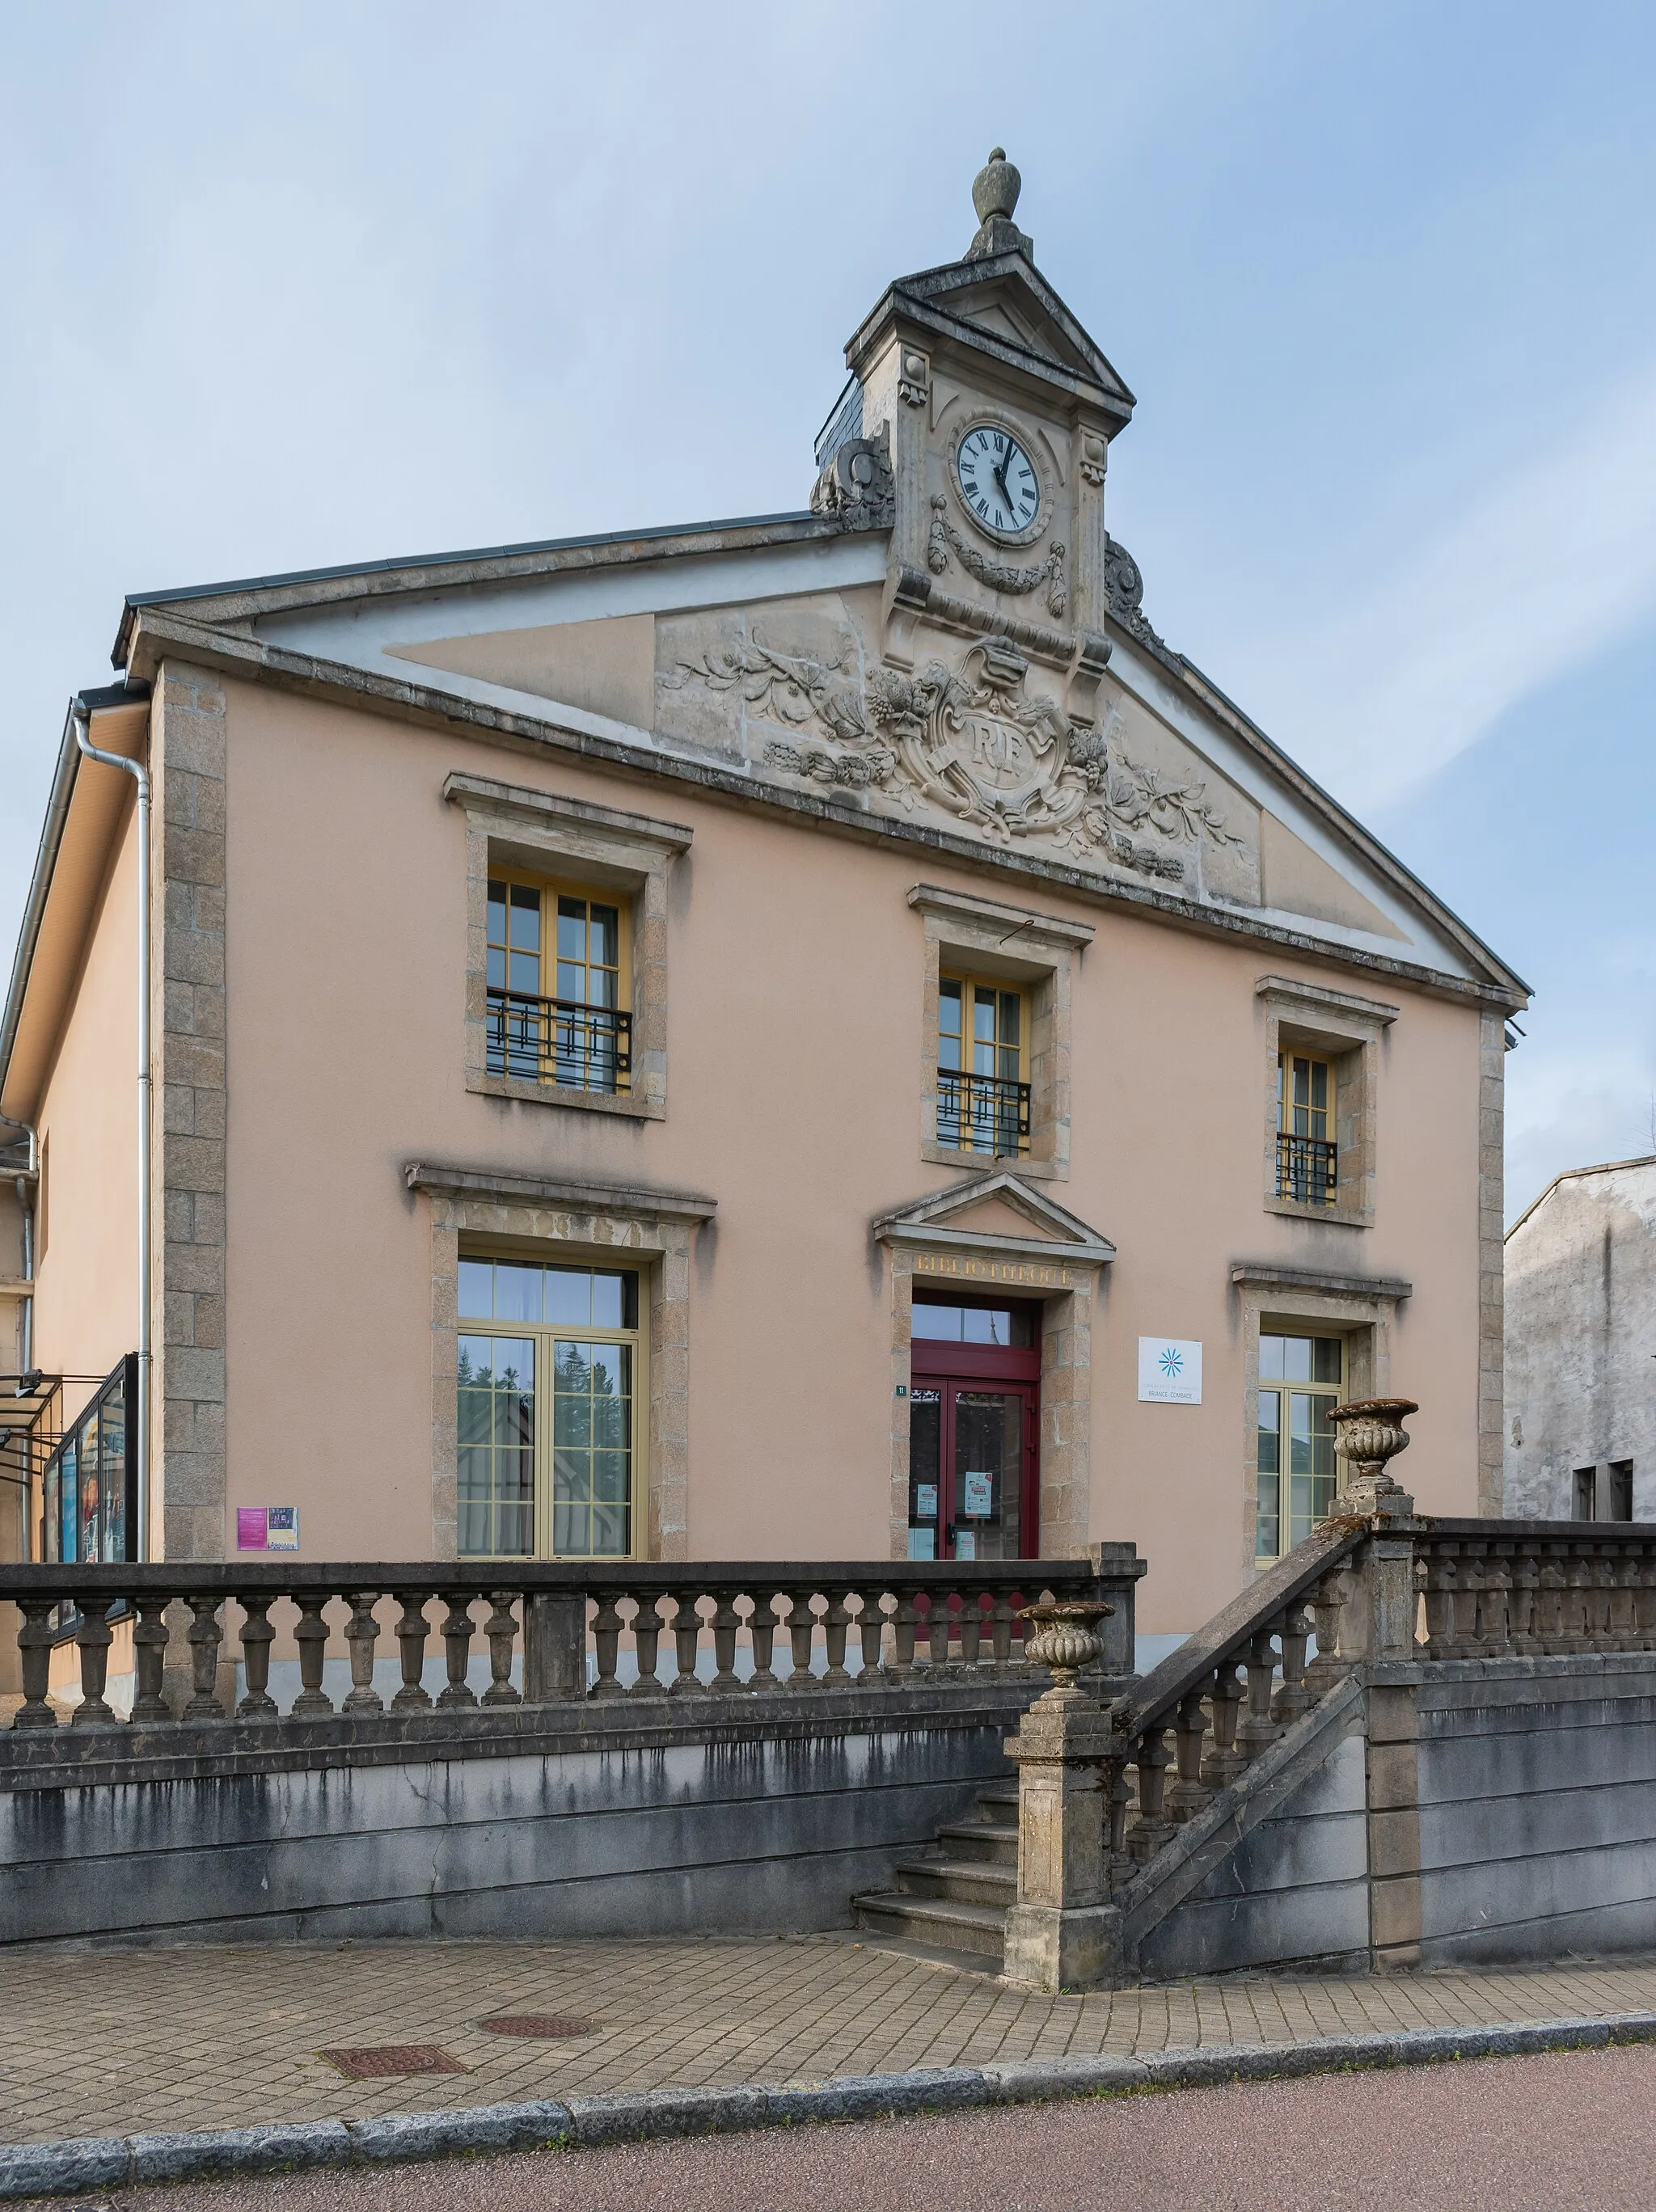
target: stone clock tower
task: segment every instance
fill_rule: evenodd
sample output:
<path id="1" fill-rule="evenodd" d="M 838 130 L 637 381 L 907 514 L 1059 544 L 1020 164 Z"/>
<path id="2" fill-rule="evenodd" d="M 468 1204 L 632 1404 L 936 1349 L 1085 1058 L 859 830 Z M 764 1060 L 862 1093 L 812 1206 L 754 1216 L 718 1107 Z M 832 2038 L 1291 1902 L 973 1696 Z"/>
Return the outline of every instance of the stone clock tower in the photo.
<path id="1" fill-rule="evenodd" d="M 879 659 L 868 686 L 869 737 L 826 768 L 831 780 L 882 787 L 910 805 L 922 799 L 995 836 L 1062 835 L 1078 852 L 1108 841 L 1105 823 L 1087 828 L 1087 804 L 1106 772 L 1107 745 L 1099 727 L 1100 681 L 1111 652 L 1102 618 L 1135 616 L 1140 584 L 1135 565 L 1105 532 L 1104 499 L 1109 441 L 1131 418 L 1133 395 L 1034 264 L 1032 241 L 1014 222 L 1020 176 L 997 148 L 973 184 L 979 228 L 962 259 L 893 283 L 846 347 L 853 383 L 822 447 L 813 506 L 850 527 L 891 529 Z"/>

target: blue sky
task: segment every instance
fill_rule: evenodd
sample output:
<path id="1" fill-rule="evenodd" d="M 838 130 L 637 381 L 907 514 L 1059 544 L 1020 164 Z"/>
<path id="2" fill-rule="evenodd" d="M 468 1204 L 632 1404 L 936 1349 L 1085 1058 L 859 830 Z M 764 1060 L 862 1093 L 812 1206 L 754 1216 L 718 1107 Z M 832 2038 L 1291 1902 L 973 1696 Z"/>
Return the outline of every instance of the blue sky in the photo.
<path id="1" fill-rule="evenodd" d="M 1651 701 L 1656 695 L 1656 9 L 1580 0 L 1568 15 L 1522 0 L 989 7 L 631 5 L 624 9 L 370 0 L 146 8 L 22 0 L 0 15 L 0 202 L 8 212 L 0 347 L 0 937 L 13 939 L 67 695 L 103 680 L 123 592 L 338 561 L 800 506 L 810 484 L 810 440 L 840 383 L 842 342 L 892 275 L 953 257 L 971 235 L 970 179 L 993 142 L 1019 161 L 1038 260 L 1140 397 L 1138 416 L 1112 453 L 1109 520 L 1143 566 L 1151 617 L 1532 981 L 1538 997 L 1508 1067 L 1511 1210 L 1564 1166 L 1655 1149 Z"/>

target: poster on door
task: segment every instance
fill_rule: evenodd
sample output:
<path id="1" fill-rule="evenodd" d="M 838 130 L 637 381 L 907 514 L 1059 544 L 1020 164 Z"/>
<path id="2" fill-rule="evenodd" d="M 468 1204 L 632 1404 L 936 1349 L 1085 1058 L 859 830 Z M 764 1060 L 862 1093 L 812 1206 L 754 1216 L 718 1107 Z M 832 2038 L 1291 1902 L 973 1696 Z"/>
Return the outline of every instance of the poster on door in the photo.
<path id="1" fill-rule="evenodd" d="M 1138 1400 L 1168 1404 L 1200 1405 L 1202 1401 L 1202 1341 L 1141 1335 L 1138 1340 Z"/>
<path id="2" fill-rule="evenodd" d="M 963 1515 L 967 1517 L 986 1518 L 992 1516 L 994 1480 L 992 1472 L 965 1471 L 963 1477 Z"/>

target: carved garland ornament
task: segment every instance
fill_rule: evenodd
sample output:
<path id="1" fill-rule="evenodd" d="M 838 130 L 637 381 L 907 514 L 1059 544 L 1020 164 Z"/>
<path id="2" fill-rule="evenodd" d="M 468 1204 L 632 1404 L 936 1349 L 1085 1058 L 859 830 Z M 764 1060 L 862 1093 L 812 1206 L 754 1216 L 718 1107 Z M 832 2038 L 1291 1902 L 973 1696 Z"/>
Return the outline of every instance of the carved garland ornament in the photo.
<path id="1" fill-rule="evenodd" d="M 933 574 L 941 574 L 947 569 L 950 548 L 966 571 L 988 588 L 1010 595 L 1023 595 L 1048 582 L 1047 608 L 1054 620 L 1062 620 L 1068 606 L 1065 569 L 1066 547 L 1055 542 L 1044 560 L 1022 567 L 995 559 L 971 544 L 948 520 L 947 499 L 935 495 L 931 501 L 933 514 L 928 538 L 928 564 Z"/>
<path id="2" fill-rule="evenodd" d="M 1113 708 L 1103 729 L 1072 724 L 1054 698 L 1026 690 L 1028 663 L 1008 640 L 991 637 L 971 647 L 954 673 L 938 659 L 912 674 L 881 666 L 858 682 L 855 641 L 848 634 L 832 661 L 782 653 L 755 636 L 747 646 L 711 648 L 697 661 L 680 661 L 671 684 L 697 679 L 717 692 L 738 692 L 749 709 L 801 730 L 801 743 L 770 740 L 764 756 L 766 766 L 826 786 L 883 789 L 910 809 L 923 799 L 996 839 L 1046 836 L 1081 857 L 1103 854 L 1147 874 L 1180 879 L 1184 863 L 1155 845 L 1135 844 L 1131 833 L 1148 830 L 1172 843 L 1239 843 L 1199 783 L 1182 783 L 1132 762 L 1118 746 L 1121 717 Z M 803 738 L 808 723 L 816 723 L 830 742 Z"/>

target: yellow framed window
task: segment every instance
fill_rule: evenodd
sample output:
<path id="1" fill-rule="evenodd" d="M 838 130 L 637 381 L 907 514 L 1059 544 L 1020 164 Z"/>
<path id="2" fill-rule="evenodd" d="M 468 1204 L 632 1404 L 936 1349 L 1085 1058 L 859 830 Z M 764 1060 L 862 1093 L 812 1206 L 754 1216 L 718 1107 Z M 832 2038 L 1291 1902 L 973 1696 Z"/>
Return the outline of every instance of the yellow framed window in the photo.
<path id="1" fill-rule="evenodd" d="M 1023 993 L 1000 982 L 947 974 L 939 977 L 937 1142 L 957 1150 L 1013 1157 L 1028 1152 L 1030 1127 L 1030 1086 L 1026 1079 L 1027 1020 Z"/>
<path id="2" fill-rule="evenodd" d="M 642 1390 L 647 1348 L 638 1326 L 638 1278 L 630 1272 L 535 1264 L 517 1259 L 462 1255 L 460 1262 L 457 1409 L 457 1552 L 460 1557 L 623 1558 L 632 1556 L 641 1507 L 636 1409 Z"/>
<path id="3" fill-rule="evenodd" d="M 1337 1151 L 1334 1138 L 1335 1071 L 1328 1060 L 1288 1050 L 1278 1055 L 1276 1083 L 1277 1195 L 1308 1204 L 1334 1204 L 1337 1182 Z"/>
<path id="4" fill-rule="evenodd" d="M 1257 1496 L 1256 1553 L 1260 1560 L 1274 1559 L 1306 1539 L 1317 1521 L 1326 1515 L 1337 1487 L 1333 1428 L 1327 1419 L 1329 1409 L 1341 1401 L 1344 1382 L 1344 1344 L 1338 1337 L 1263 1333 L 1260 1336 L 1257 1468 Z"/>
<path id="5" fill-rule="evenodd" d="M 505 871 L 490 871 L 487 895 L 486 1004 L 489 1072 L 542 1084 L 603 1092 L 626 1091 L 630 1082 L 630 916 L 626 902 L 611 891 L 578 884 L 550 883 Z"/>

